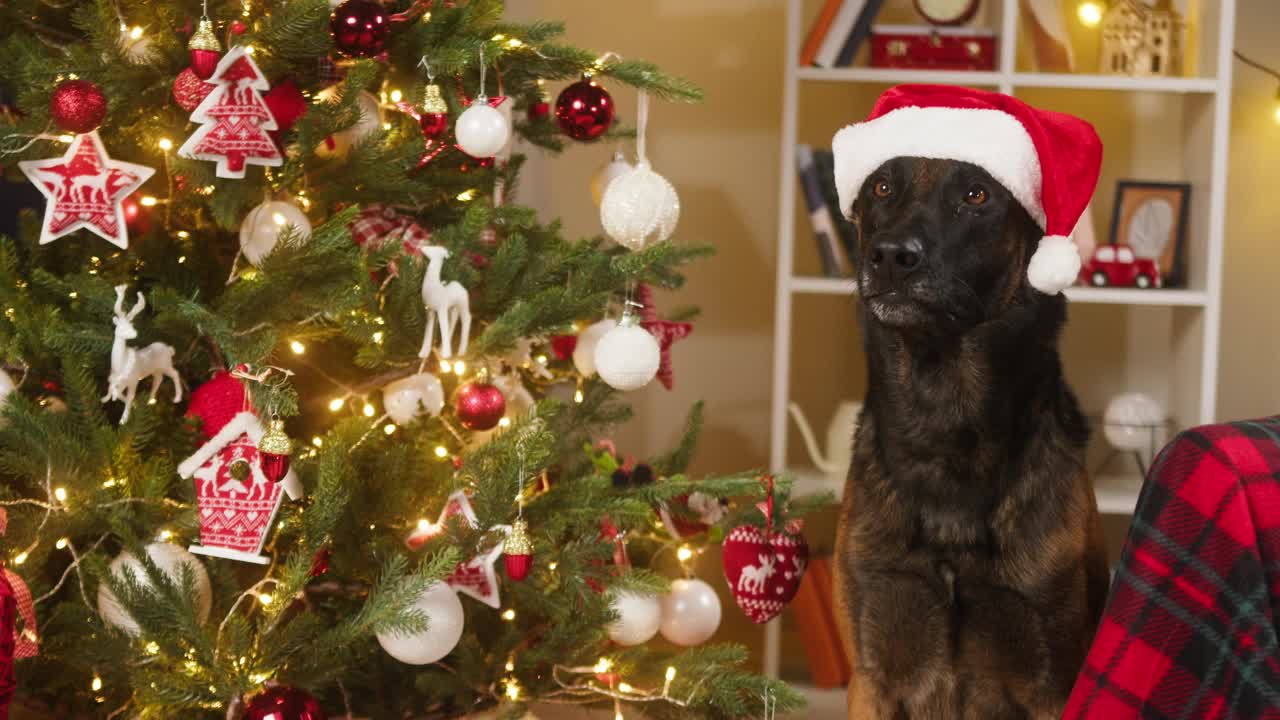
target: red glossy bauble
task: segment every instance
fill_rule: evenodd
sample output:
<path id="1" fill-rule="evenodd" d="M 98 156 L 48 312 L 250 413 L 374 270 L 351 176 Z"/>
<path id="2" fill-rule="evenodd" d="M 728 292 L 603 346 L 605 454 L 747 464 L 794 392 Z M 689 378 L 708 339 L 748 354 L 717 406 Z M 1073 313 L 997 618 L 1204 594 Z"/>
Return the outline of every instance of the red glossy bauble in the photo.
<path id="1" fill-rule="evenodd" d="M 613 101 L 608 91 L 591 79 L 585 78 L 566 87 L 560 94 L 556 103 L 556 118 L 563 132 L 570 137 L 579 141 L 592 141 L 599 137 L 611 126 L 614 119 L 615 109 Z"/>
<path id="2" fill-rule="evenodd" d="M 557 359 L 564 361 L 572 360 L 572 356 L 577 344 L 578 338 L 576 335 L 556 335 L 551 337 L 551 345 L 553 353 Z"/>
<path id="3" fill-rule="evenodd" d="M 433 141 L 438 139 L 447 131 L 448 125 L 448 113 L 424 113 L 419 115 L 419 121 L 422 134 L 425 140 Z"/>
<path id="4" fill-rule="evenodd" d="M 505 398 L 497 387 L 487 382 L 469 382 L 459 388 L 455 397 L 455 409 L 461 423 L 468 429 L 481 431 L 493 429 L 505 414 L 506 406 Z"/>
<path id="5" fill-rule="evenodd" d="M 539 101 L 530 105 L 527 109 L 527 117 L 530 122 L 537 122 L 546 119 L 550 113 L 550 104 L 545 101 Z"/>
<path id="6" fill-rule="evenodd" d="M 247 29 L 247 25 L 243 22 L 238 20 L 231 23 L 231 32 L 236 35 L 241 35 L 245 33 Z"/>
<path id="7" fill-rule="evenodd" d="M 260 452 L 260 466 L 265 477 L 273 483 L 279 483 L 287 474 L 291 464 L 291 456 L 287 454 L 264 452 Z"/>
<path id="8" fill-rule="evenodd" d="M 251 698 L 246 705 L 242 720 L 328 720 L 317 699 L 303 690 L 281 685 L 268 688 Z"/>
<path id="9" fill-rule="evenodd" d="M 148 232 L 151 226 L 151 210 L 144 206 L 133 196 L 128 196 L 121 201 L 121 207 L 129 235 L 135 237 L 143 235 Z"/>
<path id="10" fill-rule="evenodd" d="M 93 83 L 82 79 L 62 81 L 55 89 L 50 100 L 50 110 L 52 118 L 59 128 L 67 132 L 84 133 L 94 130 L 102 123 L 107 111 L 107 101 L 100 87 Z"/>
<path id="11" fill-rule="evenodd" d="M 532 566 L 533 558 L 532 554 L 504 554 L 503 557 L 505 570 L 510 579 L 517 582 L 523 581 L 528 575 Z"/>
<path id="12" fill-rule="evenodd" d="M 263 97 L 264 102 L 275 118 L 279 133 L 286 133 L 304 115 L 308 108 L 308 102 L 296 85 L 291 81 L 286 79 L 273 86 Z"/>
<path id="13" fill-rule="evenodd" d="M 181 72 L 175 79 L 172 91 L 176 104 L 188 112 L 192 112 L 215 87 L 215 86 L 200 79 L 193 69 L 189 67 Z"/>
<path id="14" fill-rule="evenodd" d="M 343 54 L 354 57 L 368 57 L 379 54 L 385 47 L 390 31 L 390 19 L 385 8 L 372 0 L 346 0 L 333 10 L 330 20 L 330 29 L 336 47 Z"/>
<path id="15" fill-rule="evenodd" d="M 197 76 L 205 80 L 212 75 L 221 57 L 221 53 L 217 51 L 200 49 L 193 49 L 189 51 L 191 62 L 190 66 Z"/>

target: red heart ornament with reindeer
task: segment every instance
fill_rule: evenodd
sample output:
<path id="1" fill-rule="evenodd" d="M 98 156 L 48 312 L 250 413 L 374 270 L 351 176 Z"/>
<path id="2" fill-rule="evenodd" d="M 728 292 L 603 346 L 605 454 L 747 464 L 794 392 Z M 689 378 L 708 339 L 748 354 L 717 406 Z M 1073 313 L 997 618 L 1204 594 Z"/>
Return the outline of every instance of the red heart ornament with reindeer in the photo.
<path id="1" fill-rule="evenodd" d="M 809 551 L 807 540 L 800 534 L 778 533 L 767 536 L 761 529 L 744 524 L 732 530 L 724 540 L 722 559 L 726 579 L 738 605 L 754 623 L 762 624 L 776 617 L 797 593 L 807 565 Z"/>

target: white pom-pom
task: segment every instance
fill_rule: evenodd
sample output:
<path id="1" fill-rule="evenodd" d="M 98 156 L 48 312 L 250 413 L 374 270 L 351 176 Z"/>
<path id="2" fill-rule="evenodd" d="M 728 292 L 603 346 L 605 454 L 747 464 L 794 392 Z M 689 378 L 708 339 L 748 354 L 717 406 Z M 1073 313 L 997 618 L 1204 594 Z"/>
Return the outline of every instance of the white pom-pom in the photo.
<path id="1" fill-rule="evenodd" d="M 669 238 L 677 225 L 680 212 L 680 203 L 674 187 L 665 178 L 653 171 L 646 160 L 641 160 L 634 168 L 610 181 L 601 203 L 601 220 L 606 233 L 615 241 L 633 251 L 640 250 L 651 242 L 660 242 Z"/>
<path id="2" fill-rule="evenodd" d="M 1044 294 L 1054 295 L 1075 283 L 1081 269 L 1081 260 L 1075 244 L 1068 236 L 1050 235 L 1042 238 L 1030 261 L 1027 274 L 1030 285 Z"/>
<path id="3" fill-rule="evenodd" d="M 502 112 L 491 106 L 482 98 L 477 98 L 474 103 L 457 118 L 455 132 L 459 147 L 470 156 L 477 158 L 493 157 L 505 146 L 510 136 L 511 130 L 510 124 Z"/>
<path id="4" fill-rule="evenodd" d="M 182 576 L 181 565 L 190 566 L 195 582 L 195 604 L 197 619 L 202 623 L 207 620 L 211 606 L 211 586 L 207 571 L 195 556 L 179 546 L 165 542 L 157 542 L 146 546 L 145 550 L 151 561 L 175 583 L 180 583 Z M 106 623 L 130 635 L 137 636 L 140 632 L 140 627 L 104 582 L 99 587 L 97 602 L 100 615 Z M 150 577 L 141 561 L 130 552 L 122 552 L 110 563 L 109 572 L 123 581 L 131 574 L 135 581 L 144 588 L 152 588 Z"/>
<path id="5" fill-rule="evenodd" d="M 250 210 L 242 222 L 239 232 L 241 249 L 245 257 L 255 267 L 274 250 L 281 233 L 289 227 L 293 227 L 293 237 L 306 240 L 313 229 L 304 213 L 295 205 L 282 201 L 267 201 Z"/>
<path id="6" fill-rule="evenodd" d="M 597 345 L 594 357 L 595 367 L 601 378 L 614 389 L 625 391 L 635 390 L 645 386 L 655 377 L 660 365 L 660 349 L 656 340 L 647 330 L 624 318 L 623 322 L 606 333 Z"/>

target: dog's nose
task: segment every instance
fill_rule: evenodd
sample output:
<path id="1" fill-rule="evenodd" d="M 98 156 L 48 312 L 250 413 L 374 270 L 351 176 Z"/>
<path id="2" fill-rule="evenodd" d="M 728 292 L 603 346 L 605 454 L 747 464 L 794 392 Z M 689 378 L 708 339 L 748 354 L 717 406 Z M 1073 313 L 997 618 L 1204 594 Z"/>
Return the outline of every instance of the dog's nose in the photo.
<path id="1" fill-rule="evenodd" d="M 878 241 L 873 246 L 870 259 L 873 270 L 883 281 L 900 282 L 922 265 L 924 257 L 922 244 L 917 238 L 908 236 L 904 238 Z"/>

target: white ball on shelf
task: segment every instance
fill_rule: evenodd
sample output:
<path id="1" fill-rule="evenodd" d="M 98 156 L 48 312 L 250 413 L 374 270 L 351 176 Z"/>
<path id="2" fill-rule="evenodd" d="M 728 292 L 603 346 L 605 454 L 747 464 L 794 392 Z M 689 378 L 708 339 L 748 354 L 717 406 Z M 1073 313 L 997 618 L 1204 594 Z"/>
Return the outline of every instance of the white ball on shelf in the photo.
<path id="1" fill-rule="evenodd" d="M 1130 392 L 1115 396 L 1108 404 L 1104 414 L 1104 434 L 1109 443 L 1117 449 L 1127 451 L 1153 451 L 1161 439 L 1159 435 L 1163 427 L 1165 416 L 1163 408 L 1152 398 L 1142 393 Z"/>
<path id="2" fill-rule="evenodd" d="M 621 151 L 615 151 L 611 161 L 597 169 L 592 177 L 590 185 L 591 192 L 594 203 L 599 207 L 602 203 L 605 192 L 613 180 L 631 171 L 634 167 L 625 157 Z"/>
<path id="3" fill-rule="evenodd" d="M 454 590 L 442 582 L 437 582 L 427 588 L 412 606 L 428 618 L 428 626 L 425 631 L 417 633 L 406 633 L 390 632 L 376 634 L 377 640 L 385 651 L 394 658 L 406 664 L 419 665 L 434 663 L 448 655 L 460 640 L 464 625 L 464 613 L 462 605 Z"/>
<path id="4" fill-rule="evenodd" d="M 251 209 L 242 222 L 239 232 L 241 251 L 250 263 L 256 266 L 275 249 L 281 235 L 288 228 L 293 227 L 293 237 L 304 240 L 308 239 L 312 229 L 311 225 L 303 211 L 295 205 L 286 201 L 272 200 L 263 203 Z"/>
<path id="5" fill-rule="evenodd" d="M 208 619 L 211 606 L 211 586 L 207 571 L 195 556 L 179 546 L 165 542 L 156 542 L 145 546 L 146 554 L 157 567 L 175 582 L 181 582 L 182 572 L 180 568 L 183 564 L 191 566 L 195 581 L 195 605 L 198 618 L 202 624 Z M 140 634 L 140 628 L 104 582 L 99 587 L 97 602 L 100 615 L 106 623 L 134 636 Z M 129 551 L 120 553 L 110 564 L 109 569 L 112 575 L 124 580 L 130 573 L 141 586 L 151 588 L 152 583 L 141 561 Z"/>
<path id="6" fill-rule="evenodd" d="M 721 604 L 713 588 L 702 579 L 692 578 L 673 581 L 671 592 L 662 598 L 660 631 L 663 637 L 674 644 L 687 647 L 701 644 L 711 638 L 717 630 L 721 620 Z"/>
<path id="7" fill-rule="evenodd" d="M 643 644 L 652 638 L 658 632 L 661 621 L 661 604 L 657 596 L 626 591 L 614 592 L 610 607 L 618 614 L 619 618 L 607 627 L 609 638 L 618 645 L 629 646 Z"/>
<path id="8" fill-rule="evenodd" d="M 607 332 L 597 344 L 594 355 L 595 369 L 606 383 L 617 390 L 628 391 L 644 387 L 655 377 L 660 365 L 660 348 L 655 338 L 641 326 L 629 322 L 620 324 Z"/>
<path id="9" fill-rule="evenodd" d="M 470 156 L 477 158 L 486 158 L 493 157 L 506 145 L 511 133 L 510 123 L 503 113 L 487 104 L 482 98 L 479 98 L 456 119 L 455 134 L 459 147 Z"/>
<path id="10" fill-rule="evenodd" d="M 585 377 L 590 377 L 596 374 L 595 355 L 596 348 L 601 338 L 617 325 L 617 321 L 611 318 L 605 318 L 589 326 L 578 335 L 572 358 L 575 368 Z"/>
<path id="11" fill-rule="evenodd" d="M 680 215 L 680 203 L 674 187 L 663 177 L 652 170 L 647 160 L 642 160 L 633 168 L 611 181 L 604 193 L 600 208 L 602 224 L 607 234 L 618 243 L 634 251 L 639 250 L 652 242 L 660 242 L 669 238 L 675 230 Z"/>

